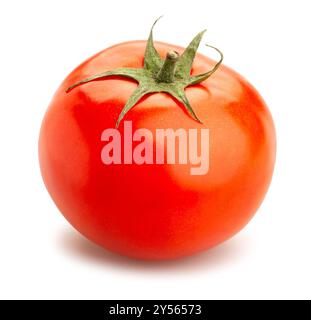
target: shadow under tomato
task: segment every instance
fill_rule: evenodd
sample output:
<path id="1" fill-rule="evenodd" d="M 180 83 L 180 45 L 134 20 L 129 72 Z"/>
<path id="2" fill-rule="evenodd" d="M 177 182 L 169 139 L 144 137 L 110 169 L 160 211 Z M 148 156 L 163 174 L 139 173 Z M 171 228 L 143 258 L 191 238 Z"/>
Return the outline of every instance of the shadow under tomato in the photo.
<path id="1" fill-rule="evenodd" d="M 251 250 L 252 244 L 247 235 L 241 234 L 210 250 L 196 254 L 192 256 L 173 260 L 159 261 L 149 261 L 133 259 L 116 254 L 106 250 L 89 241 L 74 230 L 67 228 L 61 232 L 60 239 L 60 245 L 64 252 L 81 261 L 88 262 L 99 265 L 122 269 L 128 271 L 132 269 L 132 271 L 146 272 L 173 271 L 174 273 L 179 272 L 192 271 L 201 269 L 206 271 L 215 269 L 219 270 L 222 266 L 225 267 L 239 260 Z"/>

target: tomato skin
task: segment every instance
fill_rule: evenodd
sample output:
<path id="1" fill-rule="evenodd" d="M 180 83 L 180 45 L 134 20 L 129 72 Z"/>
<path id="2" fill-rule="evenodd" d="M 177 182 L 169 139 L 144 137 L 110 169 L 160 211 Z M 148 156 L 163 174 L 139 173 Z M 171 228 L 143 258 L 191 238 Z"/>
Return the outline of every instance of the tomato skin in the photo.
<path id="1" fill-rule="evenodd" d="M 190 176 L 187 166 L 161 165 L 104 165 L 100 157 L 103 144 L 100 139 L 102 131 L 107 128 L 113 128 L 120 112 L 137 85 L 134 81 L 116 77 L 90 83 L 81 86 L 69 93 L 64 92 L 70 85 L 93 74 L 122 67 L 142 67 L 146 41 L 134 41 L 120 44 L 107 49 L 92 57 L 82 64 L 67 77 L 54 96 L 43 120 L 39 142 L 39 156 L 42 175 L 47 188 L 54 201 L 67 220 L 87 238 L 112 251 L 135 258 L 156 260 L 177 258 L 210 248 L 226 240 L 243 228 L 252 217 L 263 199 L 271 180 L 275 159 L 276 140 L 273 121 L 266 105 L 254 88 L 238 74 L 225 66 L 221 66 L 214 75 L 200 84 L 186 88 L 186 95 L 199 118 L 203 121 L 203 125 L 191 119 L 182 106 L 167 94 L 157 93 L 144 98 L 126 115 L 125 120 L 132 120 L 133 129 L 146 128 L 154 132 L 156 128 L 191 129 L 209 128 L 210 132 L 210 170 L 205 176 Z M 198 53 L 194 62 L 192 74 L 204 73 L 213 66 L 214 62 Z M 163 58 L 168 50 L 183 52 L 182 48 L 163 43 L 155 43 L 156 48 Z"/>

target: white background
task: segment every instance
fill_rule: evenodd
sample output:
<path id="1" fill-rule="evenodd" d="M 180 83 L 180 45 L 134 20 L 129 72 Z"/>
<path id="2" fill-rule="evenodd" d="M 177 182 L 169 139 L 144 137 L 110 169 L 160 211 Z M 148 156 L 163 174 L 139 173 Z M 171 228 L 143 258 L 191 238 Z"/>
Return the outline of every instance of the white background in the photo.
<path id="1" fill-rule="evenodd" d="M 145 298 L 196 299 L 311 298 L 311 190 L 310 186 L 311 176 L 311 40 L 310 1 L 207 1 L 164 1 L 160 0 L 148 1 L 91 1 L 38 1 L 0 1 L 0 147 L 0 298 L 140 299 Z M 46 108 L 55 90 L 66 75 L 83 60 L 110 45 L 133 39 L 146 39 L 152 22 L 162 14 L 166 15 L 155 29 L 155 39 L 185 46 L 198 31 L 207 28 L 205 41 L 220 47 L 225 54 L 225 63 L 244 75 L 261 93 L 270 107 L 276 125 L 278 140 L 277 163 L 272 185 L 263 204 L 250 224 L 234 238 L 213 250 L 181 261 L 158 263 L 146 263 L 128 260 L 106 252 L 85 240 L 76 233 L 57 210 L 44 187 L 40 174 L 37 157 L 37 143 L 40 124 Z M 200 51 L 209 55 L 214 54 L 202 46 Z"/>

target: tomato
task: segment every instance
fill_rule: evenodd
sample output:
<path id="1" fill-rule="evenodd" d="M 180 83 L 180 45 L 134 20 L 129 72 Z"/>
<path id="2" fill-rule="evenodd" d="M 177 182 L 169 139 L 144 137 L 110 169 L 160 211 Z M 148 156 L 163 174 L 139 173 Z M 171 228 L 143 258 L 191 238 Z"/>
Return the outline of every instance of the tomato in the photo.
<path id="1" fill-rule="evenodd" d="M 212 247 L 231 237 L 247 224 L 261 203 L 268 188 L 274 168 L 276 142 L 273 121 L 266 104 L 255 89 L 239 74 L 223 65 L 208 79 L 185 88 L 185 93 L 199 121 L 195 121 L 189 114 L 182 102 L 165 92 L 149 93 L 127 112 L 119 126 L 122 151 L 124 147 L 124 121 L 132 121 L 133 131 L 144 127 L 154 133 L 159 128 L 176 130 L 182 128 L 186 130 L 207 128 L 209 132 L 209 169 L 206 175 L 190 175 L 188 164 L 133 164 L 104 165 L 101 156 L 104 144 L 100 137 L 105 129 L 114 128 L 119 115 L 138 85 L 136 81 L 118 75 L 83 84 L 68 92 L 68 87 L 77 82 L 100 72 L 120 68 L 143 68 L 146 41 L 132 41 L 113 46 L 95 55 L 83 63 L 67 77 L 56 92 L 43 120 L 39 142 L 39 155 L 41 170 L 46 187 L 59 209 L 70 223 L 87 238 L 109 250 L 131 257 L 143 259 L 171 259 L 189 255 Z M 192 65 L 191 75 L 201 74 L 212 68 L 216 62 L 198 53 Z M 182 54 L 184 49 L 174 45 L 156 42 L 155 47 L 163 59 L 170 49 Z M 153 144 L 153 154 L 156 150 L 155 141 L 146 141 Z"/>

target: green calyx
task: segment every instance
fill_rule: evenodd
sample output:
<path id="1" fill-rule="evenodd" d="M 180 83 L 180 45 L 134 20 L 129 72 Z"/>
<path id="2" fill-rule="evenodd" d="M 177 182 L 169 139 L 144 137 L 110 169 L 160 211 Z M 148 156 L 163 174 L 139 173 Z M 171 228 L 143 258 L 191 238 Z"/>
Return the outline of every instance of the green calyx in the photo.
<path id="1" fill-rule="evenodd" d="M 104 79 L 110 76 L 117 76 L 130 78 L 138 82 L 138 86 L 129 99 L 120 114 L 116 123 L 117 128 L 120 123 L 129 110 L 134 107 L 139 100 L 147 94 L 162 92 L 168 93 L 184 105 L 190 116 L 197 121 L 201 123 L 192 108 L 185 94 L 185 88 L 189 86 L 197 84 L 205 80 L 213 74 L 218 68 L 222 62 L 223 58 L 222 52 L 218 49 L 212 46 L 206 45 L 216 50 L 220 55 L 220 59 L 212 69 L 202 74 L 191 76 L 190 73 L 197 50 L 205 31 L 200 32 L 191 42 L 181 56 L 175 51 L 168 52 L 165 60 L 162 60 L 159 54 L 154 47 L 153 38 L 153 27 L 159 19 L 157 19 L 153 25 L 147 42 L 144 59 L 144 68 L 120 68 L 94 75 L 78 82 L 69 87 L 65 92 L 69 92 L 79 86 L 92 81 Z"/>

